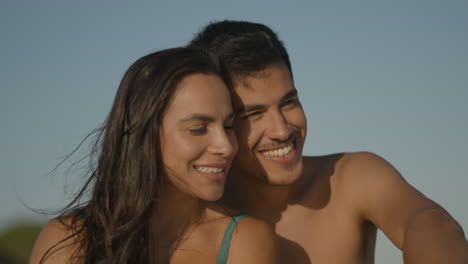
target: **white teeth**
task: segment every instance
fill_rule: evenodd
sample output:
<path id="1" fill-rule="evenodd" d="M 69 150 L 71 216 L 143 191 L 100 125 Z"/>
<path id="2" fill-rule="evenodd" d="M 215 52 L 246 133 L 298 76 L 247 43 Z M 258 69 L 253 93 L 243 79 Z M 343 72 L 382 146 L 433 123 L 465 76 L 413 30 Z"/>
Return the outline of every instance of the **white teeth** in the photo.
<path id="1" fill-rule="evenodd" d="M 285 156 L 290 153 L 293 148 L 292 144 L 289 145 L 285 147 L 273 150 L 267 151 L 262 152 L 262 154 L 266 156 L 277 157 L 281 157 Z"/>
<path id="2" fill-rule="evenodd" d="M 195 168 L 200 171 L 206 173 L 218 173 L 223 171 L 225 169 L 223 168 L 206 167 L 198 166 L 196 166 Z"/>

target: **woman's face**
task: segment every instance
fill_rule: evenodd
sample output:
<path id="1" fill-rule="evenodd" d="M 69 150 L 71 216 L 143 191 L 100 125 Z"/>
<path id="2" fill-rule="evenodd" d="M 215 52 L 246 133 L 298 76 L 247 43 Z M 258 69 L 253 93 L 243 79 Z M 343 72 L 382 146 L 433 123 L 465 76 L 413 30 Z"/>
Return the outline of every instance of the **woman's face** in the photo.
<path id="1" fill-rule="evenodd" d="M 193 74 L 186 77 L 179 83 L 172 101 L 167 108 L 162 124 L 160 138 L 163 162 L 167 176 L 173 185 L 181 191 L 204 200 L 213 201 L 217 200 L 223 195 L 225 179 L 233 157 L 237 150 L 237 142 L 232 128 L 233 114 L 229 92 L 225 84 L 218 76 L 203 74 Z"/>

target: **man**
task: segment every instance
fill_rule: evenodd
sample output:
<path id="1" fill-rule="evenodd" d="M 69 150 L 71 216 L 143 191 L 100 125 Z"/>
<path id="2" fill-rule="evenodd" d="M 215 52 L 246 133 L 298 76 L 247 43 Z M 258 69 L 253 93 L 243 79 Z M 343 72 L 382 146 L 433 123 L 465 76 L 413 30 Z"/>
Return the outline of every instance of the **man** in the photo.
<path id="1" fill-rule="evenodd" d="M 348 264 L 373 263 L 377 227 L 381 229 L 397 247 L 402 250 L 405 263 L 468 263 L 468 246 L 461 227 L 443 208 L 410 186 L 390 164 L 380 157 L 371 153 L 345 153 L 315 157 L 303 157 L 302 152 L 307 130 L 306 119 L 293 82 L 293 75 L 287 51 L 274 32 L 264 25 L 239 21 L 223 21 L 208 25 L 192 40 L 191 44 L 205 49 L 217 57 L 232 79 L 233 87 L 233 102 L 237 115 L 235 126 L 239 144 L 239 151 L 233 164 L 224 200 L 228 203 L 273 225 L 278 235 L 281 263 L 344 263 Z"/>

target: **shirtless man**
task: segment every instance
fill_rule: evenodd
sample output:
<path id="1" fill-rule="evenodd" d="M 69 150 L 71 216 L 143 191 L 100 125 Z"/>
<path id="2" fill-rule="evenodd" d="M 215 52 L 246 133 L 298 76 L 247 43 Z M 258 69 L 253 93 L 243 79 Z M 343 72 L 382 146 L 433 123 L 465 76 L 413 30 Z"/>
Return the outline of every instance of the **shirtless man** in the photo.
<path id="1" fill-rule="evenodd" d="M 305 116 L 295 88 L 289 58 L 286 50 L 274 32 L 264 25 L 237 21 L 224 21 L 207 25 L 190 43 L 208 50 L 224 64 L 232 79 L 234 88 L 233 103 L 238 116 L 235 124 L 239 147 L 239 151 L 231 169 L 230 179 L 224 199 L 229 203 L 254 216 L 265 220 L 274 226 L 279 238 L 281 263 L 311 263 L 315 264 L 330 263 L 344 264 L 373 263 L 377 227 L 381 229 L 395 245 L 402 250 L 405 263 L 468 263 L 468 244 L 458 223 L 439 205 L 426 197 L 407 183 L 393 166 L 377 155 L 365 152 L 353 153 L 344 153 L 315 157 L 302 156 L 307 127 Z"/>

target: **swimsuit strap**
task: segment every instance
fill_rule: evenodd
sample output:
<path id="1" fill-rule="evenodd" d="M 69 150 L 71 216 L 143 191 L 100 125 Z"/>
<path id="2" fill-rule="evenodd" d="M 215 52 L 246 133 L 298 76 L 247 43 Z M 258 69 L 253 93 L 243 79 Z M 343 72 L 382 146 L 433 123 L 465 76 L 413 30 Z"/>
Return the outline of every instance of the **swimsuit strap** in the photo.
<path id="1" fill-rule="evenodd" d="M 230 243 L 232 235 L 238 221 L 244 217 L 248 215 L 246 214 L 243 214 L 236 216 L 232 219 L 227 228 L 224 234 L 220 250 L 218 257 L 217 264 L 223 264 L 227 263 L 227 259 L 229 250 Z"/>
<path id="2" fill-rule="evenodd" d="M 84 208 L 75 208 L 70 211 L 78 215 L 79 215 L 83 222 L 87 222 L 88 218 L 88 216 L 83 209 Z"/>
<path id="3" fill-rule="evenodd" d="M 233 218 L 228 225 L 224 234 L 218 257 L 217 264 L 226 264 L 229 251 L 230 243 L 232 235 L 233 232 L 237 224 L 240 220 L 246 216 L 249 216 L 246 214 L 242 214 L 240 215 L 234 216 Z M 84 210 L 79 210 L 82 208 L 77 208 L 73 210 L 72 211 L 80 216 L 84 222 L 86 222 L 88 217 L 83 211 Z"/>

